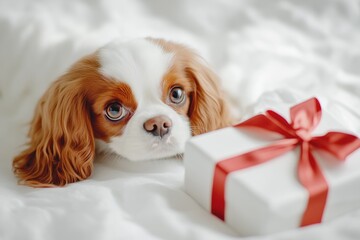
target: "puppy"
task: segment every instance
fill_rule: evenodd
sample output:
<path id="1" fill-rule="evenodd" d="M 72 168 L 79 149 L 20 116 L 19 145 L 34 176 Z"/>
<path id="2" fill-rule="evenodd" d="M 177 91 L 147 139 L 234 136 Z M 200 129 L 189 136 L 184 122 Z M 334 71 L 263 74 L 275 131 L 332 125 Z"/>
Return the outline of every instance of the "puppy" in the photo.
<path id="1" fill-rule="evenodd" d="M 174 156 L 183 152 L 186 140 L 190 137 L 230 125 L 231 119 L 223 93 L 220 89 L 216 75 L 209 69 L 204 61 L 190 49 L 182 45 L 158 39 L 147 38 L 126 42 L 114 41 L 103 47 L 94 53 L 79 60 L 62 76 L 50 86 L 38 103 L 29 133 L 30 141 L 27 148 L 13 160 L 14 173 L 20 178 L 20 183 L 36 187 L 60 186 L 85 179 L 92 174 L 95 146 L 101 150 L 110 150 L 133 161 L 139 161 Z"/>

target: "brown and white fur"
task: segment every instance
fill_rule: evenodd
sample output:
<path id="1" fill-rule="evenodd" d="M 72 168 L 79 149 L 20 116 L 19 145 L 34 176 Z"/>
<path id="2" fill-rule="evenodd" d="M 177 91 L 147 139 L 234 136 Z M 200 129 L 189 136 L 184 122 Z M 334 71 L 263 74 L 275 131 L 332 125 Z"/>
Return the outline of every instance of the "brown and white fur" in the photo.
<path id="1" fill-rule="evenodd" d="M 22 184 L 37 187 L 60 186 L 88 178 L 92 174 L 95 154 L 95 147 L 101 150 L 112 151 L 124 157 L 134 161 L 163 158 L 181 154 L 184 150 L 186 140 L 192 135 L 196 135 L 227 126 L 231 124 L 231 119 L 223 93 L 220 88 L 217 77 L 200 57 L 188 48 L 182 45 L 162 40 L 149 38 L 129 41 L 129 42 L 114 41 L 76 62 L 69 70 L 50 86 L 38 103 L 29 133 L 30 141 L 27 148 L 13 160 L 14 171 Z M 114 121 L 110 116 L 115 116 L 120 119 Z M 177 98 L 181 95 L 181 101 Z"/>

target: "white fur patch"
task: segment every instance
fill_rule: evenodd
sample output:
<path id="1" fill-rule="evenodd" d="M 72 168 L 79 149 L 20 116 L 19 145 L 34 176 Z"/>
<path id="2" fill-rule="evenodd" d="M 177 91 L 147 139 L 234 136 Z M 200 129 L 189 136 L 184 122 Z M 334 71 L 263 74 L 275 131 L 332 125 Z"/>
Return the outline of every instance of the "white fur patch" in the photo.
<path id="1" fill-rule="evenodd" d="M 113 41 L 101 49 L 99 54 L 101 66 L 100 72 L 105 76 L 110 76 L 128 84 L 131 88 L 139 104 L 143 101 L 156 100 L 159 98 L 160 90 L 160 83 L 164 75 L 168 70 L 171 65 L 173 54 L 165 52 L 161 47 L 145 39 L 138 39 L 127 42 Z"/>
<path id="2" fill-rule="evenodd" d="M 161 47 L 150 41 L 143 39 L 140 39 L 127 42 L 114 41 L 99 50 L 99 58 L 101 67 L 98 71 L 105 76 L 111 77 L 117 80 L 128 84 L 131 88 L 138 105 L 135 113 L 127 124 L 121 136 L 112 137 L 108 147 L 115 152 L 131 160 L 142 160 L 162 158 L 175 155 L 183 152 L 186 140 L 191 136 L 191 132 L 188 120 L 176 112 L 169 106 L 162 102 L 161 98 L 162 80 L 172 64 L 173 54 L 165 52 Z M 143 129 L 144 122 L 150 118 L 159 115 L 165 115 L 169 117 L 173 124 L 170 134 L 161 139 L 150 134 Z"/>

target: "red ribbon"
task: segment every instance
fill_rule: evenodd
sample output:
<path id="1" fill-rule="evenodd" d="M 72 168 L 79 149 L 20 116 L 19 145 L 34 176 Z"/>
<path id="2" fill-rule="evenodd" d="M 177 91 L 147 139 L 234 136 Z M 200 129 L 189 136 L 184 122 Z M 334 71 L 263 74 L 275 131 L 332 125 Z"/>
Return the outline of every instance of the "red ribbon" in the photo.
<path id="1" fill-rule="evenodd" d="M 312 98 L 291 108 L 290 113 L 291 121 L 290 125 L 282 116 L 273 111 L 267 111 L 265 114 L 257 115 L 235 126 L 236 128 L 249 129 L 257 131 L 263 131 L 281 134 L 284 138 L 275 142 L 268 146 L 233 157 L 221 161 L 216 164 L 214 174 L 212 192 L 212 213 L 224 221 L 225 217 L 225 186 L 227 175 L 232 172 L 261 164 L 279 156 L 299 146 L 301 151 L 298 166 L 298 178 L 301 184 L 306 188 L 309 193 L 309 197 L 306 209 L 303 215 L 300 226 L 304 226 L 321 222 L 322 217 L 326 202 L 328 190 L 328 185 L 312 153 L 313 149 L 323 150 L 329 153 L 339 160 L 344 160 L 347 156 L 360 147 L 360 139 L 355 136 L 349 134 L 338 132 L 329 132 L 322 136 L 312 137 L 311 133 L 316 127 L 320 121 L 321 117 L 321 108 L 320 104 L 316 98 Z"/>

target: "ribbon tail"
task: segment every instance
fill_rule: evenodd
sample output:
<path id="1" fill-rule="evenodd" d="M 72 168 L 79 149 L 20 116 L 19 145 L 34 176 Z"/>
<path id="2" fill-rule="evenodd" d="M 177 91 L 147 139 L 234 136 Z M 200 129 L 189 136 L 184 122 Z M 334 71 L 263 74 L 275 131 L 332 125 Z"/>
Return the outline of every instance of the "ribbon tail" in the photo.
<path id="1" fill-rule="evenodd" d="M 298 171 L 298 175 L 299 179 L 302 184 L 307 190 L 309 194 L 308 202 L 302 218 L 300 226 L 305 226 L 321 222 L 326 203 L 327 196 L 328 192 L 328 185 L 325 178 L 322 173 L 310 149 L 310 144 L 307 142 L 303 142 L 301 146 L 301 153 L 299 163 Z"/>
<path id="2" fill-rule="evenodd" d="M 272 145 L 258 149 L 218 162 L 215 167 L 213 181 L 212 189 L 211 208 L 211 212 L 216 216 L 222 220 L 226 219 L 225 218 L 225 188 L 227 176 L 229 173 L 261 164 L 285 153 L 293 149 L 299 140 L 296 139 L 284 139 L 278 141 Z"/>

